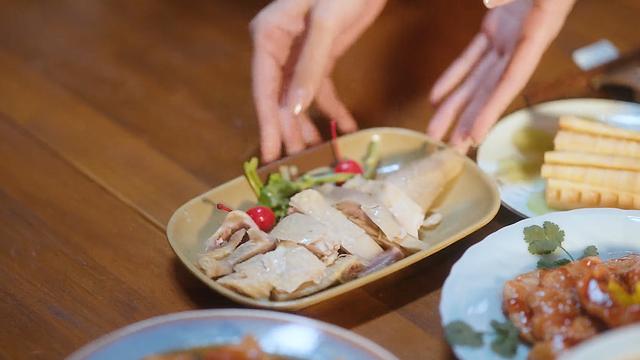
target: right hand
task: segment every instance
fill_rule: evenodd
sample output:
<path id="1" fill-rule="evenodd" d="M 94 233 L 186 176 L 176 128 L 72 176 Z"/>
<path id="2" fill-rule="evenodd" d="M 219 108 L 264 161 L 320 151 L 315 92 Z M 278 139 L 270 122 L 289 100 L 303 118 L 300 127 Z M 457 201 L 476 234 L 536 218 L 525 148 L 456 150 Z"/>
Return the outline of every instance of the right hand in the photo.
<path id="1" fill-rule="evenodd" d="M 261 11 L 252 21 L 251 25 L 254 47 L 252 70 L 253 80 L 253 94 L 261 133 L 261 152 L 263 161 L 268 162 L 279 158 L 283 142 L 287 155 L 297 152 L 309 145 L 317 143 L 321 140 L 318 130 L 305 112 L 313 101 L 327 117 L 336 121 L 341 132 L 355 131 L 358 125 L 337 95 L 330 74 L 335 62 L 374 20 L 381 11 L 386 0 L 275 0 Z"/>

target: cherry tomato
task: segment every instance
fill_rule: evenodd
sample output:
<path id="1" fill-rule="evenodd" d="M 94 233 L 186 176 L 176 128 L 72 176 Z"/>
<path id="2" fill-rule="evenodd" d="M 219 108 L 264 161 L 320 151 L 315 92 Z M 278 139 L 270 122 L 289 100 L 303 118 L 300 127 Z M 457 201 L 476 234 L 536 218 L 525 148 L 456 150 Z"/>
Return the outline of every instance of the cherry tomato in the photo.
<path id="1" fill-rule="evenodd" d="M 359 163 L 353 160 L 342 160 L 338 162 L 334 168 L 335 173 L 345 173 L 362 174 L 363 172 L 362 168 Z"/>
<path id="2" fill-rule="evenodd" d="M 246 212 L 254 221 L 262 231 L 268 232 L 274 227 L 276 218 L 274 213 L 269 207 L 263 206 L 257 206 L 247 210 Z"/>

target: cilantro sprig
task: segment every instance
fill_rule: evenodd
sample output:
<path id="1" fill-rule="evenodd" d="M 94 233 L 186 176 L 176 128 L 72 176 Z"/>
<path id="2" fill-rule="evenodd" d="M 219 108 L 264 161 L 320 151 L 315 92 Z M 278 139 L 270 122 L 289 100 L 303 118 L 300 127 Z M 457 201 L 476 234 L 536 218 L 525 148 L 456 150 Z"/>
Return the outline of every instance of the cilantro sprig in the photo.
<path id="1" fill-rule="evenodd" d="M 550 269 L 565 265 L 576 260 L 562 245 L 565 237 L 564 231 L 556 224 L 549 221 L 545 221 L 542 226 L 536 225 L 525 227 L 523 231 L 524 239 L 528 246 L 528 251 L 534 255 L 539 255 L 543 257 L 537 263 L 537 269 Z M 598 255 L 598 249 L 593 245 L 589 245 L 583 252 L 582 258 L 589 256 L 594 256 Z M 558 248 L 566 254 L 568 258 L 553 259 L 549 258 L 550 254 L 554 253 Z"/>
<path id="2" fill-rule="evenodd" d="M 254 157 L 248 161 L 243 166 L 246 178 L 257 197 L 259 204 L 271 208 L 278 219 L 282 218 L 287 214 L 290 198 L 297 193 L 303 190 L 327 183 L 338 183 L 346 181 L 351 178 L 355 174 L 345 173 L 330 173 L 314 175 L 308 174 L 301 176 L 294 180 L 285 178 L 282 173 L 278 172 L 270 174 L 265 185 L 262 181 L 257 173 L 258 163 L 258 159 Z"/>
<path id="3" fill-rule="evenodd" d="M 475 348 L 480 347 L 484 345 L 484 335 L 494 336 L 490 346 L 492 351 L 502 357 L 507 358 L 511 358 L 516 354 L 519 341 L 518 330 L 508 318 L 503 323 L 492 319 L 491 324 L 493 331 L 482 332 L 476 330 L 464 321 L 460 320 L 453 321 L 445 326 L 445 336 L 447 340 L 451 345 L 464 346 Z"/>

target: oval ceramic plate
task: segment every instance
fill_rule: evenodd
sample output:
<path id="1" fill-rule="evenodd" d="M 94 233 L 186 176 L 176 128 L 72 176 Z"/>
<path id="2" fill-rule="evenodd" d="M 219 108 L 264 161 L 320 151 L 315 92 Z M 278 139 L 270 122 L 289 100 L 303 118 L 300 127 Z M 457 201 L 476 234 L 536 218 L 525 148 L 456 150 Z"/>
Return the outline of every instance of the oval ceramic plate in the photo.
<path id="1" fill-rule="evenodd" d="M 499 185 L 501 199 L 504 205 L 523 217 L 538 216 L 555 210 L 547 208 L 544 198 L 544 180 L 538 175 L 542 164 L 544 150 L 552 150 L 552 142 L 558 126 L 558 117 L 562 115 L 573 115 L 616 124 L 615 126 L 640 128 L 640 104 L 600 99 L 572 99 L 548 102 L 514 112 L 501 120 L 491 131 L 478 150 L 477 163 L 481 169 L 495 178 Z"/>
<path id="2" fill-rule="evenodd" d="M 301 359 L 363 359 L 392 360 L 396 358 L 387 351 L 374 343 L 354 333 L 336 326 L 299 316 L 268 311 L 236 309 L 221 309 L 184 312 L 157 317 L 133 324 L 107 335 L 85 346 L 70 356 L 68 360 L 141 359 L 146 356 L 178 350 L 183 350 L 196 347 L 222 345 L 232 343 L 238 343 L 247 335 L 254 337 L 260 345 L 261 349 L 267 353 Z"/>
<path id="3" fill-rule="evenodd" d="M 636 360 L 640 359 L 640 324 L 632 325 L 606 332 L 602 335 L 589 340 L 577 346 L 561 356 L 560 360 L 599 360 L 603 359 L 616 360 Z"/>
<path id="4" fill-rule="evenodd" d="M 469 248 L 453 267 L 443 286 L 440 309 L 443 325 L 456 320 L 463 320 L 480 332 L 489 330 L 491 320 L 503 321 L 505 318 L 501 309 L 503 287 L 505 282 L 521 274 L 535 269 L 538 257 L 530 254 L 523 239 L 523 228 L 532 225 L 541 225 L 545 220 L 558 224 L 565 233 L 564 247 L 572 254 L 579 257 L 587 246 L 596 244 L 603 259 L 617 257 L 629 252 L 640 252 L 640 211 L 634 210 L 604 209 L 581 209 L 563 212 L 556 212 L 527 219 L 501 229 Z M 502 359 L 490 350 L 488 340 L 483 347 L 477 349 L 455 346 L 454 351 L 460 359 Z M 525 359 L 529 350 L 526 346 L 520 344 L 515 359 Z"/>
<path id="5" fill-rule="evenodd" d="M 180 259 L 188 269 L 211 288 L 234 301 L 253 306 L 277 309 L 299 309 L 336 296 L 364 285 L 412 264 L 444 248 L 486 224 L 494 217 L 500 206 L 499 196 L 494 181 L 480 170 L 471 160 L 466 158 L 462 172 L 437 201 L 433 209 L 443 214 L 443 221 L 435 229 L 421 233 L 421 238 L 429 244 L 430 248 L 413 254 L 374 273 L 296 300 L 288 301 L 255 300 L 225 288 L 206 276 L 195 266 L 198 255 L 204 251 L 206 239 L 221 225 L 225 214 L 214 209 L 210 202 L 223 202 L 233 208 L 246 209 L 256 204 L 255 196 L 244 177 L 239 177 L 215 188 L 193 199 L 177 210 L 169 221 L 167 233 L 170 244 Z M 378 170 L 387 172 L 399 168 L 405 162 L 424 156 L 443 144 L 427 139 L 424 134 L 404 129 L 392 128 L 374 128 L 343 136 L 338 141 L 341 150 L 345 157 L 352 159 L 361 159 L 364 155 L 368 144 L 374 134 L 380 136 L 381 163 Z M 285 164 L 297 166 L 303 172 L 330 164 L 334 159 L 328 143 L 319 146 L 261 169 L 261 175 L 276 171 L 279 166 Z M 240 172 L 242 164 L 237 164 Z"/>

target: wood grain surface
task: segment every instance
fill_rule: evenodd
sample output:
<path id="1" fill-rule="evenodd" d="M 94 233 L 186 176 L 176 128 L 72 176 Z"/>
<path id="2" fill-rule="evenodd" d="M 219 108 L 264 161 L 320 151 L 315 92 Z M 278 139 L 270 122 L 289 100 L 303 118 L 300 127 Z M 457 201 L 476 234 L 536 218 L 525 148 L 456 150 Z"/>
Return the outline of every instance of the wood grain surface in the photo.
<path id="1" fill-rule="evenodd" d="M 253 0 L 23 1 L 0 1 L 0 245 L 0 359 L 61 359 L 92 339 L 130 323 L 153 316 L 190 309 L 236 307 L 201 284 L 181 266 L 165 239 L 165 226 L 172 212 L 186 200 L 241 173 L 241 162 L 258 151 L 258 132 L 250 92 L 250 41 L 247 22 L 268 2 Z M 363 127 L 395 125 L 423 131 L 433 110 L 426 99 L 430 86 L 476 32 L 484 11 L 481 1 L 457 0 L 391 0 L 378 20 L 340 61 L 334 73 L 338 90 Z M 503 208 L 490 224 L 456 244 L 408 269 L 354 292 L 304 310 L 301 314 L 349 328 L 381 344 L 402 359 L 441 359 L 453 356 L 442 337 L 438 308 L 441 287 L 451 267 L 465 249 L 492 232 L 519 219 Z M 609 38 L 624 54 L 640 49 L 639 6 L 638 0 L 580 0 L 562 33 L 548 51 L 524 93 L 540 94 L 535 89 L 545 89 L 544 98 L 552 98 L 556 82 L 584 76 L 569 58 L 572 50 L 602 38 Z M 584 82 L 576 81 L 579 86 L 565 88 L 557 96 L 585 95 Z M 510 109 L 524 106 L 523 97 L 517 98 Z"/>

